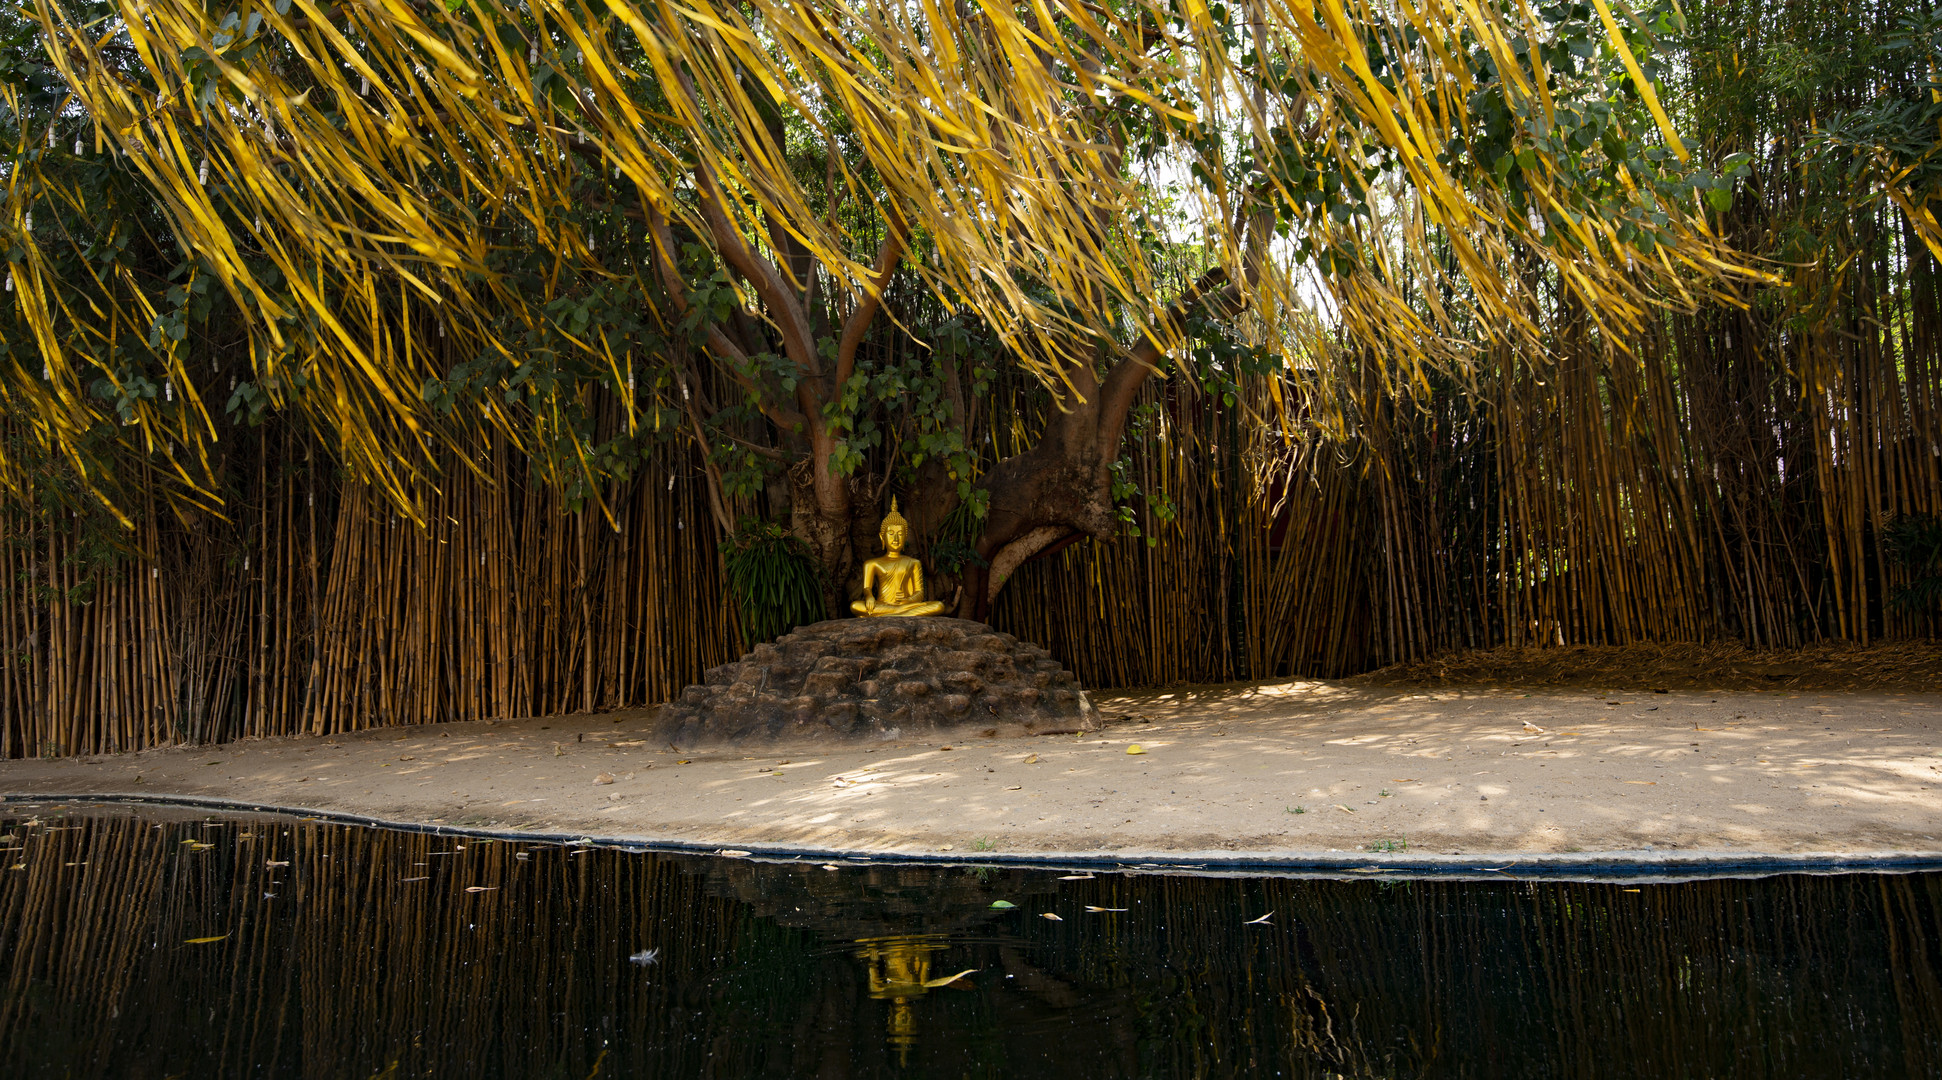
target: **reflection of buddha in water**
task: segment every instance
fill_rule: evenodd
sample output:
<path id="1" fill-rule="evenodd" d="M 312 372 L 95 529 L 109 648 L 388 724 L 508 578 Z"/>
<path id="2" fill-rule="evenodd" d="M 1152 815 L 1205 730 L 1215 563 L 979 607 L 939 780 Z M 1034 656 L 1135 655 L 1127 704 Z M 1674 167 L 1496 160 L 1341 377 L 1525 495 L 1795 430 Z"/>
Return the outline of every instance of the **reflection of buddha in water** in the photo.
<path id="1" fill-rule="evenodd" d="M 924 600 L 923 568 L 918 560 L 901 553 L 907 538 L 907 521 L 898 513 L 894 496 L 890 512 L 883 520 L 879 534 L 886 553 L 865 563 L 863 574 L 864 598 L 851 604 L 852 611 L 863 617 L 939 615 L 946 607 L 942 602 Z"/>
<path id="2" fill-rule="evenodd" d="M 930 990 L 946 986 L 969 988 L 958 981 L 976 969 L 968 969 L 940 978 L 930 978 L 931 954 L 947 948 L 942 940 L 929 936 L 898 935 L 887 937 L 859 939 L 856 957 L 864 962 L 868 970 L 870 998 L 892 1002 L 887 1035 L 890 1044 L 899 1048 L 901 1059 L 916 1042 L 916 1019 L 912 1001 Z"/>

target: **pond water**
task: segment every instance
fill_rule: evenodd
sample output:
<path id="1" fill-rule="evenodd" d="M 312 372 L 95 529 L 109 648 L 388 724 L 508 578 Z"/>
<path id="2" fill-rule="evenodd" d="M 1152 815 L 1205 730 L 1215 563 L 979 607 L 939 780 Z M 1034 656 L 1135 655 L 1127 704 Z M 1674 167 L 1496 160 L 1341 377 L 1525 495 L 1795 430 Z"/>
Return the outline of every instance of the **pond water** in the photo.
<path id="1" fill-rule="evenodd" d="M 1656 884 L 1235 877 L 912 866 L 763 862 L 384 831 L 306 819 L 69 806 L 12 807 L 0 827 L 0 1075 L 11 1077 L 959 1077 L 1412 1076 L 1868 1077 L 1942 1074 L 1942 874 L 1788 876 Z"/>

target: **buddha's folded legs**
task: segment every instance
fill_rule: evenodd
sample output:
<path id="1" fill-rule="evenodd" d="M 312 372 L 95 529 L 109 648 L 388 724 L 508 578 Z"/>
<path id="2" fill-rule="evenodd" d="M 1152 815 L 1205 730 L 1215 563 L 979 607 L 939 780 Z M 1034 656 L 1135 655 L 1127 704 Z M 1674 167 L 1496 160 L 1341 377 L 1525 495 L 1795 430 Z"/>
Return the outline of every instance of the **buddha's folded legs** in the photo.
<path id="1" fill-rule="evenodd" d="M 858 616 L 867 617 L 911 616 L 927 616 L 943 614 L 947 608 L 943 602 L 936 601 L 900 604 L 888 604 L 867 599 L 853 602 L 850 607 Z"/>

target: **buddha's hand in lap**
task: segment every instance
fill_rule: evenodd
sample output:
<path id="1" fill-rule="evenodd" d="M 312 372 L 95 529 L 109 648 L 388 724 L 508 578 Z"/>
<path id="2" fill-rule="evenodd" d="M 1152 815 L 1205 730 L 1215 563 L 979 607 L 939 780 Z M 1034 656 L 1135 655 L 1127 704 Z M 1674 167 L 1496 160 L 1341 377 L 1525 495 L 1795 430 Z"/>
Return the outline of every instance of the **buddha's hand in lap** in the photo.
<path id="1" fill-rule="evenodd" d="M 945 605 L 939 601 L 896 604 L 883 603 L 867 599 L 852 603 L 851 608 L 857 615 L 867 617 L 924 616 L 940 614 L 944 611 Z"/>

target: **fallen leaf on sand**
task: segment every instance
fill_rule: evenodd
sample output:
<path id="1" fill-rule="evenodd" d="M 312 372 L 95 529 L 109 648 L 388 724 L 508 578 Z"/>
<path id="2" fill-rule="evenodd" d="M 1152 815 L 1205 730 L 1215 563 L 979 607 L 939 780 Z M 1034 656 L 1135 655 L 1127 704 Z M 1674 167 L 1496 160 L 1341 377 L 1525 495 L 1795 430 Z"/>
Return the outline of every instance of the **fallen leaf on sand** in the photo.
<path id="1" fill-rule="evenodd" d="M 1017 785 L 1013 786 L 1009 786 L 1004 790 L 1013 791 L 1022 790 L 1022 785 Z"/>
<path id="2" fill-rule="evenodd" d="M 1335 804 L 1336 808 L 1345 812 L 1351 813 L 1355 813 L 1356 811 L 1346 805 L 1340 804 Z"/>
<path id="3" fill-rule="evenodd" d="M 1392 782 L 1397 783 L 1409 783 L 1416 782 L 1416 778 L 1392 778 Z"/>
<path id="4" fill-rule="evenodd" d="M 1050 921 L 1063 921 L 1063 918 L 1053 913 L 1048 912 L 1046 913 L 1042 913 L 1040 917 Z"/>
<path id="5" fill-rule="evenodd" d="M 1034 764 L 1038 763 L 1039 759 L 1038 755 L 1035 752 L 1023 760 L 1023 764 Z"/>
<path id="6" fill-rule="evenodd" d="M 1523 723 L 1522 727 L 1525 732 L 1538 734 L 1547 733 L 1546 729 L 1527 721 Z"/>
<path id="7" fill-rule="evenodd" d="M 1085 910 L 1090 913 L 1124 912 L 1130 909 L 1125 908 L 1117 908 L 1086 905 Z"/>
<path id="8" fill-rule="evenodd" d="M 554 751 L 554 756 L 558 757 L 566 755 L 561 745 L 555 742 L 553 749 Z"/>
<path id="9" fill-rule="evenodd" d="M 184 942 L 187 944 L 203 944 L 219 942 L 224 940 L 231 935 L 227 933 L 223 935 L 188 939 Z"/>
<path id="10" fill-rule="evenodd" d="M 1242 925 L 1267 925 L 1274 912 L 1271 911 L 1256 919 L 1247 921 Z"/>
<path id="11" fill-rule="evenodd" d="M 610 785 L 615 783 L 615 778 L 612 774 L 604 772 L 597 775 L 592 782 L 596 785 Z"/>
<path id="12" fill-rule="evenodd" d="M 628 740 L 614 742 L 612 745 L 616 747 L 632 747 L 644 745 L 645 740 Z"/>
<path id="13" fill-rule="evenodd" d="M 1656 785 L 1656 781 L 1646 781 L 1628 780 L 1624 783 L 1642 785 Z"/>
<path id="14" fill-rule="evenodd" d="M 1132 744 L 1127 747 L 1125 753 L 1129 755 L 1141 755 L 1147 752 L 1138 744 Z"/>
<path id="15" fill-rule="evenodd" d="M 692 763 L 690 759 L 681 759 L 676 762 L 676 764 L 683 765 Z"/>

